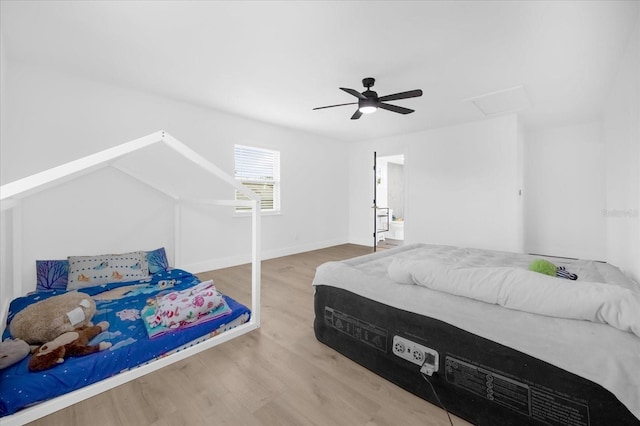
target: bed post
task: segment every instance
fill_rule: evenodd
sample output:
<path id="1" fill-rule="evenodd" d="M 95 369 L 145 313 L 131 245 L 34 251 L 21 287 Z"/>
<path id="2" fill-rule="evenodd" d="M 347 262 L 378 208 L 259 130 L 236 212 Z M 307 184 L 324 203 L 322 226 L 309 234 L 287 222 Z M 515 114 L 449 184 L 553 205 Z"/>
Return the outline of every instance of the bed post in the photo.
<path id="1" fill-rule="evenodd" d="M 252 205 L 252 308 L 251 306 L 252 312 L 251 321 L 254 322 L 257 327 L 260 327 L 260 279 L 261 275 L 260 246 L 260 212 L 261 208 L 260 204 L 260 200 L 253 200 Z"/>
<path id="2" fill-rule="evenodd" d="M 21 200 L 17 200 L 15 207 L 12 210 L 12 234 L 11 238 L 12 250 L 12 276 L 13 280 L 12 299 L 23 294 L 22 285 L 22 204 Z"/>
<path id="3" fill-rule="evenodd" d="M 182 215 L 182 207 L 180 201 L 176 199 L 174 206 L 174 247 L 173 266 L 177 267 L 182 264 L 182 251 L 181 247 L 182 239 L 181 225 Z"/>

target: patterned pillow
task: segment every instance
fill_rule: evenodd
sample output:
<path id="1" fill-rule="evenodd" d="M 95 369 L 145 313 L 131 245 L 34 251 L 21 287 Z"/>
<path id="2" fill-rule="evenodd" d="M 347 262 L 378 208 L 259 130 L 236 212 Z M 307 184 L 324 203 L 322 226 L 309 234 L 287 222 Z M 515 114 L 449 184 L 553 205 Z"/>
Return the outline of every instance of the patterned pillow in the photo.
<path id="1" fill-rule="evenodd" d="M 69 265 L 69 272 L 67 290 L 73 290 L 84 287 L 114 282 L 122 282 L 142 279 L 148 277 L 149 273 L 149 269 L 146 252 L 142 251 L 122 254 L 112 254 L 96 256 L 74 256 L 68 257 Z"/>
<path id="2" fill-rule="evenodd" d="M 149 268 L 149 273 L 152 274 L 169 269 L 169 265 L 168 261 L 164 247 L 151 251 L 147 252 L 147 257 Z"/>
<path id="3" fill-rule="evenodd" d="M 36 267 L 37 277 L 36 290 L 37 292 L 54 290 L 66 290 L 67 286 L 69 266 L 68 260 L 36 260 Z"/>

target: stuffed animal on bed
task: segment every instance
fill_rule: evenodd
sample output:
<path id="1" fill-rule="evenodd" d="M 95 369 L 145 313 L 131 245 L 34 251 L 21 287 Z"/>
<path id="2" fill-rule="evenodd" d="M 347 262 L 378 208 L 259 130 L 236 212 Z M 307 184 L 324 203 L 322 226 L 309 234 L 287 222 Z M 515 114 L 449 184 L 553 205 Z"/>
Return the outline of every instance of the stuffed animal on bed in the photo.
<path id="1" fill-rule="evenodd" d="M 20 361 L 30 353 L 30 346 L 25 341 L 18 339 L 8 339 L 0 343 L 0 370 L 8 367 Z"/>
<path id="2" fill-rule="evenodd" d="M 73 331 L 79 327 L 90 325 L 96 310 L 95 301 L 88 295 L 81 292 L 73 291 L 60 295 L 51 297 L 29 306 L 16 314 L 9 325 L 9 330 L 12 336 L 23 340 L 30 344 L 42 344 L 53 340 L 65 332 Z"/>
<path id="3" fill-rule="evenodd" d="M 537 259 L 530 262 L 529 269 L 532 271 L 541 273 L 546 275 L 573 280 L 577 280 L 578 276 L 575 274 L 568 272 L 564 266 L 557 267 L 556 265 L 549 261 L 544 259 Z"/>
<path id="4" fill-rule="evenodd" d="M 64 333 L 53 340 L 37 348 L 30 359 L 28 365 L 29 371 L 40 371 L 48 369 L 58 364 L 63 363 L 65 358 L 69 356 L 83 356 L 107 349 L 112 346 L 110 342 L 101 342 L 95 345 L 89 346 L 89 341 L 109 327 L 109 322 L 103 321 L 96 325 L 88 327 L 86 326 L 78 328 L 73 331 Z"/>

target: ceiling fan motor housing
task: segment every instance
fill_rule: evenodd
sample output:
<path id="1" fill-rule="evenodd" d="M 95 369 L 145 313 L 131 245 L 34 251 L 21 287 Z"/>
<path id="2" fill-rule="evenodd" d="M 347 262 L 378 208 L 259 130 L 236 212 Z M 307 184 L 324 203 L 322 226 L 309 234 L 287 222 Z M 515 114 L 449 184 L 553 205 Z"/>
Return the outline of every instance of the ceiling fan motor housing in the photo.
<path id="1" fill-rule="evenodd" d="M 362 80 L 363 85 L 368 89 L 361 94 L 368 99 L 359 99 L 358 106 L 360 110 L 363 108 L 370 107 L 377 108 L 379 103 L 378 96 L 376 92 L 369 89 L 375 84 L 375 79 L 370 77 Z"/>
<path id="2" fill-rule="evenodd" d="M 367 88 L 368 89 L 374 85 L 375 81 L 375 79 L 370 77 L 369 78 L 365 78 L 362 80 L 363 86 Z"/>
<path id="3" fill-rule="evenodd" d="M 362 95 L 368 98 L 373 99 L 377 99 L 378 97 L 377 93 L 375 91 L 369 90 L 365 90 L 367 91 L 362 92 Z"/>

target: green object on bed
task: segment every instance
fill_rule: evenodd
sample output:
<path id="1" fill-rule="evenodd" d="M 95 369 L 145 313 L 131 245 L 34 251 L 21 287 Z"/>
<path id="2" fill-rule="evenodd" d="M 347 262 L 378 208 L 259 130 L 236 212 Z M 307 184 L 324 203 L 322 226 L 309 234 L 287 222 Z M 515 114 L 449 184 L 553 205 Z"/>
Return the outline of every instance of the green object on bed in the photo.
<path id="1" fill-rule="evenodd" d="M 544 259 L 536 259 L 531 262 L 528 268 L 532 271 L 555 277 L 557 269 L 556 265 L 549 261 Z"/>

